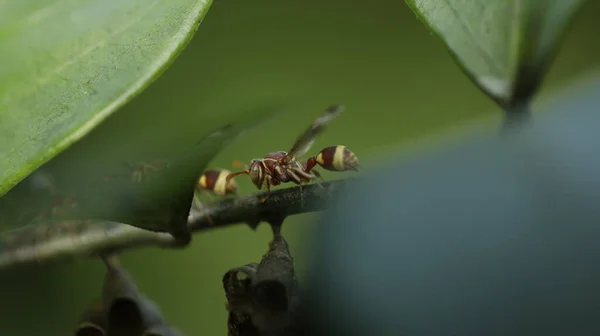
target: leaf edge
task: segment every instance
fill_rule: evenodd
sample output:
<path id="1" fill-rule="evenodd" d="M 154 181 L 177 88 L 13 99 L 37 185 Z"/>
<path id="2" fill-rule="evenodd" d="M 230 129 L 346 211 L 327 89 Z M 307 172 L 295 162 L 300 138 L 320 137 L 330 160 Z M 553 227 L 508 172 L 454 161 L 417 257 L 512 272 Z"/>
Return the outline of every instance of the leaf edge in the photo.
<path id="1" fill-rule="evenodd" d="M 151 63 L 145 76 L 139 78 L 130 86 L 131 87 L 106 106 L 98 111 L 94 116 L 70 133 L 63 137 L 46 151 L 44 155 L 39 156 L 35 159 L 25 163 L 19 171 L 11 176 L 6 177 L 5 181 L 0 181 L 0 197 L 3 196 L 38 168 L 52 159 L 60 153 L 83 138 L 120 108 L 144 91 L 164 73 L 171 65 L 192 40 L 204 19 L 214 0 L 198 0 L 196 5 L 189 16 L 184 20 L 180 30 L 185 29 L 185 33 L 177 35 L 158 56 L 155 62 Z"/>

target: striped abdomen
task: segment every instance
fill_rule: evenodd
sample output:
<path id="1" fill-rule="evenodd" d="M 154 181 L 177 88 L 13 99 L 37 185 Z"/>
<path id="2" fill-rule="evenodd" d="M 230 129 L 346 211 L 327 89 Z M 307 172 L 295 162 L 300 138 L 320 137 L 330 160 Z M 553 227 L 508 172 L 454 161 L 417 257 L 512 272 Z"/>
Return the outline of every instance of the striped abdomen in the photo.
<path id="1" fill-rule="evenodd" d="M 343 145 L 339 145 L 337 146 L 333 146 L 327 147 L 322 150 L 317 154 L 316 158 L 316 162 L 322 167 L 327 170 L 332 171 L 359 171 L 359 161 L 354 153 L 349 150 Z"/>
<path id="2" fill-rule="evenodd" d="M 219 196 L 225 196 L 229 194 L 235 194 L 237 191 L 237 185 L 233 179 L 227 182 L 226 178 L 231 172 L 227 170 L 223 169 L 217 169 L 213 170 L 208 170 L 203 173 L 198 180 L 197 189 L 207 190 Z"/>

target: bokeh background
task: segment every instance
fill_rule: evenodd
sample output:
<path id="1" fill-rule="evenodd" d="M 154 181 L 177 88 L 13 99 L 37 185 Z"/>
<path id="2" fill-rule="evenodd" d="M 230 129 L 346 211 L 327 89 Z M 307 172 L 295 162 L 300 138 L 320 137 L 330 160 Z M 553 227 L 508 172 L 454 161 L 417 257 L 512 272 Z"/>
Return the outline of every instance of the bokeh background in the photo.
<path id="1" fill-rule="evenodd" d="M 225 149 L 211 162 L 211 167 L 231 168 L 232 160 L 247 161 L 273 150 L 287 150 L 301 131 L 330 103 L 344 103 L 348 109 L 315 143 L 314 152 L 328 145 L 343 144 L 352 149 L 366 168 L 395 155 L 402 155 L 400 148 L 410 147 L 421 139 L 474 120 L 482 120 L 490 125 L 500 122 L 500 110 L 463 75 L 439 40 L 428 32 L 402 0 L 375 0 L 364 2 L 333 0 L 278 1 L 272 0 L 216 0 L 192 42 L 169 69 L 148 89 L 65 154 L 73 158 L 73 167 L 85 170 L 86 158 L 119 153 L 124 157 L 151 156 L 167 149 L 180 137 L 193 137 L 195 128 L 201 129 L 204 121 L 242 119 L 247 111 L 272 105 L 282 106 L 285 111 L 248 132 Z M 124 253 L 122 262 L 136 279 L 140 289 L 160 306 L 167 320 L 188 335 L 225 335 L 227 316 L 221 278 L 228 269 L 261 259 L 271 235 L 269 228 L 263 224 L 255 231 L 244 225 L 195 235 L 192 246 L 182 251 L 147 249 Z M 67 335 L 72 332 L 80 314 L 99 293 L 104 271 L 101 261 L 91 260 L 74 264 L 52 266 L 3 274 L 0 298 L 0 334 L 5 335 Z M 600 60 L 600 46 L 597 42 L 599 2 L 589 2 L 576 20 L 547 78 L 537 104 L 550 103 L 560 90 L 578 77 L 589 75 Z M 306 244 L 316 213 L 289 218 L 284 229 L 301 276 L 306 269 L 310 245 Z M 241 178 L 239 183 L 243 193 L 256 191 L 248 180 Z M 339 178 L 344 174 L 327 173 L 325 178 Z"/>

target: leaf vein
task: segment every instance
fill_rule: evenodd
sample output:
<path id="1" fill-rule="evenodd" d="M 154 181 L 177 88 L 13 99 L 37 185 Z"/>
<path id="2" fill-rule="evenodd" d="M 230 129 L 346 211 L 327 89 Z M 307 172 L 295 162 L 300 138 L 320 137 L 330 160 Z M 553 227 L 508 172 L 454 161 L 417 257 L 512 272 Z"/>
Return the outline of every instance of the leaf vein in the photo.
<path id="1" fill-rule="evenodd" d="M 453 16 L 455 17 L 461 28 L 464 32 L 473 41 L 476 48 L 486 64 L 490 67 L 494 73 L 498 74 L 502 73 L 501 67 L 484 47 L 482 47 L 479 40 L 475 38 L 475 34 L 470 30 L 468 25 L 464 22 L 460 14 L 456 8 L 452 4 L 449 0 L 444 0 L 444 1 L 452 12 Z"/>

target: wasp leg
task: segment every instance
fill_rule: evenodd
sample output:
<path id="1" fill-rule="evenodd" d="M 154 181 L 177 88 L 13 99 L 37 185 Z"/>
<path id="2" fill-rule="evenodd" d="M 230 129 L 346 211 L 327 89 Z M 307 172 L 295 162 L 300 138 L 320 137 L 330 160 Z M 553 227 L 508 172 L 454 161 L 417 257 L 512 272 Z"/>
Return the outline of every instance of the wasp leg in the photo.
<path id="1" fill-rule="evenodd" d="M 143 180 L 143 172 L 137 170 L 133 172 L 132 179 L 134 183 L 141 183 Z"/>
<path id="2" fill-rule="evenodd" d="M 106 182 L 107 181 L 112 180 L 116 178 L 119 178 L 125 175 L 126 174 L 114 174 L 112 175 L 108 175 L 104 177 L 104 181 Z"/>
<path id="3" fill-rule="evenodd" d="M 320 172 L 314 169 L 313 169 L 309 172 L 313 175 L 315 183 L 317 184 L 317 186 L 321 188 L 327 195 L 331 195 L 331 190 L 327 190 L 323 184 L 323 182 L 325 182 L 320 173 Z"/>
<path id="4" fill-rule="evenodd" d="M 153 174 L 154 174 L 164 169 L 162 164 L 160 163 L 143 163 L 143 165 L 141 168 L 143 181 L 148 181 L 152 179 Z"/>
<path id="5" fill-rule="evenodd" d="M 306 181 L 310 181 L 311 177 L 311 176 L 307 174 L 303 171 L 299 169 L 286 169 L 286 172 L 293 182 L 299 185 Z"/>
<path id="6" fill-rule="evenodd" d="M 271 177 L 268 175 L 267 174 L 265 181 L 266 186 L 266 190 L 267 196 L 261 199 L 259 203 L 263 204 L 270 198 L 271 194 L 270 190 L 271 184 Z"/>
<path id="7" fill-rule="evenodd" d="M 306 173 L 302 170 L 297 168 L 293 168 L 291 169 L 287 169 L 287 173 L 292 179 L 299 187 L 300 191 L 301 203 L 301 207 L 304 207 L 303 192 L 303 183 L 306 182 L 310 181 L 313 177 L 311 175 Z"/>
<path id="8" fill-rule="evenodd" d="M 301 184 L 299 184 L 300 200 L 300 204 L 303 209 L 305 205 L 304 203 L 303 190 L 303 185 Z"/>
<path id="9" fill-rule="evenodd" d="M 323 185 L 324 180 L 321 175 L 320 172 L 314 169 L 312 169 L 311 172 L 314 178 L 313 179 L 318 186 L 322 188 L 326 188 Z"/>
<path id="10" fill-rule="evenodd" d="M 206 209 L 205 208 L 202 202 L 195 196 L 194 195 L 192 206 L 196 208 L 198 211 L 202 212 Z M 214 226 L 214 223 L 211 216 L 207 213 L 206 212 L 204 216 L 205 216 L 208 222 L 211 226 Z"/>

